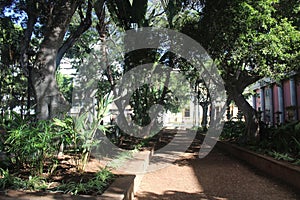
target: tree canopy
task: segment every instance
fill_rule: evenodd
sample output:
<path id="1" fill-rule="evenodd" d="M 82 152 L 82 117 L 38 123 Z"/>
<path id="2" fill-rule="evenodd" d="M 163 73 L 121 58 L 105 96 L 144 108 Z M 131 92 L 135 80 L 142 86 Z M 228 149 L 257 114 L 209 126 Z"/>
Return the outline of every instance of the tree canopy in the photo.
<path id="1" fill-rule="evenodd" d="M 190 36 L 197 41 L 206 49 L 217 65 L 224 82 L 229 98 L 235 101 L 244 114 L 248 125 L 248 136 L 257 135 L 259 128 L 255 110 L 251 107 L 242 94 L 247 86 L 266 76 L 278 79 L 285 77 L 288 73 L 299 69 L 300 25 L 300 6 L 298 0 L 240 0 L 224 1 L 218 0 L 200 1 L 179 0 L 164 2 L 141 0 L 88 0 L 84 1 L 68 0 L 63 1 L 12 0 L 0 2 L 1 33 L 1 78 L 1 95 L 6 93 L 10 95 L 9 99 L 18 99 L 17 102 L 8 103 L 12 109 L 13 104 L 25 105 L 16 94 L 24 96 L 23 100 L 27 100 L 26 106 L 28 110 L 34 105 L 38 119 L 51 118 L 68 109 L 68 103 L 59 89 L 56 78 L 56 72 L 62 58 L 67 55 L 79 68 L 81 62 L 90 55 L 92 46 L 97 43 L 102 44 L 101 62 L 105 63 L 109 50 L 108 41 L 123 31 L 148 26 L 155 26 L 175 29 Z M 123 73 L 142 63 L 155 62 L 166 64 L 174 68 L 172 62 L 178 62 L 178 58 L 168 53 L 162 55 L 156 50 L 145 50 L 141 52 L 129 52 L 125 57 L 123 68 Z M 169 91 L 160 92 L 147 88 L 140 89 L 146 99 L 135 96 L 137 101 L 147 101 L 155 96 L 157 101 L 164 99 Z M 121 74 L 111 66 L 104 66 L 108 69 L 103 72 L 106 77 L 104 82 L 111 87 Z M 199 83 L 201 78 L 194 70 L 192 66 L 186 65 L 186 69 L 191 72 L 187 74 L 194 85 Z M 132 107 L 138 105 L 132 101 Z M 146 95 L 150 90 L 152 94 Z M 26 84 L 26 89 L 21 87 Z"/>
<path id="2" fill-rule="evenodd" d="M 230 99 L 233 99 L 238 106 L 243 112 L 249 125 L 248 132 L 249 136 L 258 135 L 258 121 L 255 110 L 251 107 L 242 94 L 246 87 L 254 83 L 264 77 L 270 77 L 279 80 L 286 76 L 289 72 L 298 70 L 300 41 L 299 22 L 299 3 L 298 1 L 279 1 L 275 0 L 259 1 L 242 0 L 226 1 L 207 1 L 201 13 L 200 19 L 196 21 L 188 21 L 182 26 L 180 30 L 194 38 L 202 44 L 216 62 L 218 67 L 225 82 L 225 86 Z"/>

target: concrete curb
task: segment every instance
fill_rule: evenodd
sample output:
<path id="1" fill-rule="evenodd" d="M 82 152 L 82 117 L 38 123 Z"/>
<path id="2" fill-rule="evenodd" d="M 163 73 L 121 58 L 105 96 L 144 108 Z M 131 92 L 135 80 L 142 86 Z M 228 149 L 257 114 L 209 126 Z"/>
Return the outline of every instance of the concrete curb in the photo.
<path id="1" fill-rule="evenodd" d="M 122 167 L 116 170 L 121 172 L 121 174 L 127 174 L 134 175 L 135 177 L 134 182 L 133 193 L 137 192 L 138 189 L 142 179 L 144 175 L 147 171 L 148 165 L 149 167 L 150 160 L 153 154 L 153 150 L 150 151 L 148 150 L 144 151 L 143 151 L 135 153 L 132 159 L 127 160 L 122 166 Z"/>
<path id="2" fill-rule="evenodd" d="M 99 198 L 99 199 L 104 200 L 133 200 L 134 198 L 134 191 L 135 179 L 135 175 L 126 175 L 124 176 L 118 177 L 109 187 Z"/>
<path id="3" fill-rule="evenodd" d="M 262 171 L 267 174 L 280 180 L 298 189 L 300 189 L 300 167 L 293 165 L 289 163 L 279 161 L 274 159 L 270 157 L 259 154 L 258 154 L 247 149 L 236 145 L 221 141 L 218 141 L 216 147 L 225 151 L 237 158 L 244 161 L 250 165 Z"/>

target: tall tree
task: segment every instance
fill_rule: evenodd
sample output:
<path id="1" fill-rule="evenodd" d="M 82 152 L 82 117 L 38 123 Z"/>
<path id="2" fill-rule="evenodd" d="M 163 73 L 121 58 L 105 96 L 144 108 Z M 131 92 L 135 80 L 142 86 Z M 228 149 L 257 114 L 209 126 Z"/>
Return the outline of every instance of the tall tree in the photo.
<path id="1" fill-rule="evenodd" d="M 36 0 L 20 1 L 14 0 L 2 5 L 5 9 L 12 10 L 10 17 L 16 19 L 16 23 L 20 23 L 24 29 L 24 34 L 23 39 L 19 41 L 20 47 L 20 65 L 29 77 L 33 88 L 36 104 L 36 112 L 38 119 L 47 119 L 59 114 L 68 110 L 69 105 L 59 90 L 55 76 L 56 71 L 61 59 L 65 54 L 75 43 L 79 38 L 91 25 L 91 21 L 93 4 L 92 0 L 81 1 L 75 0 L 51 1 L 42 1 Z M 81 22 L 77 25 L 70 26 L 72 18 L 76 10 Z M 97 3 L 104 4 L 104 1 L 97 1 Z"/>
<path id="2" fill-rule="evenodd" d="M 55 75 L 57 65 L 56 62 L 57 55 L 60 48 L 63 43 L 63 40 L 72 17 L 79 4 L 77 1 L 57 1 L 52 4 L 48 5 L 46 9 L 49 13 L 46 15 L 47 21 L 45 25 L 45 33 L 36 56 L 34 65 L 31 71 L 31 79 L 35 94 L 37 106 L 36 110 L 38 119 L 45 119 L 50 118 L 56 115 L 60 112 L 65 111 L 61 108 L 68 108 L 67 102 L 59 91 L 56 80 Z"/>
<path id="3" fill-rule="evenodd" d="M 229 98 L 234 100 L 237 105 L 244 115 L 247 125 L 247 135 L 248 139 L 254 138 L 258 139 L 260 129 L 258 116 L 256 112 L 248 103 L 242 93 L 246 87 L 264 77 L 268 76 L 279 79 L 285 76 L 289 71 L 298 69 L 300 44 L 300 36 L 299 27 L 294 26 L 297 24 L 294 16 L 284 12 L 282 1 L 272 0 L 261 0 L 257 1 L 245 0 L 223 1 L 216 0 L 214 1 L 207 1 L 203 10 L 203 16 L 199 21 L 198 36 L 195 37 L 208 51 L 218 65 L 223 77 Z M 293 1 L 288 4 L 283 6 L 288 6 L 289 10 L 293 10 L 294 14 L 299 16 L 299 1 Z M 188 24 L 188 28 L 192 27 Z"/>
<path id="4" fill-rule="evenodd" d="M 153 66 L 153 72 L 155 71 L 158 64 L 163 64 L 168 66 L 165 74 L 161 73 L 160 76 L 160 82 L 154 88 L 148 85 L 144 85 L 135 90 L 130 98 L 129 104 L 133 110 L 132 120 L 137 124 L 144 127 L 146 126 L 150 128 L 146 130 L 145 129 L 146 135 L 150 133 L 151 129 L 156 122 L 156 118 L 150 119 L 149 111 L 153 105 L 158 104 L 163 105 L 166 110 L 177 110 L 180 103 L 176 101 L 172 93 L 168 88 L 170 81 L 172 81 L 172 73 L 171 75 L 167 69 L 176 68 L 174 61 L 177 58 L 171 52 L 164 52 L 160 49 L 141 49 L 133 51 L 127 52 L 124 57 L 124 73 L 129 71 L 140 65 L 151 63 Z M 113 21 L 123 30 L 128 30 L 152 25 L 155 17 L 161 15 L 165 12 L 162 7 L 161 7 L 157 13 L 156 6 L 150 7 L 151 1 L 144 0 L 142 1 L 138 0 L 128 1 L 109 0 L 107 3 L 108 10 Z M 122 110 L 127 105 L 123 105 L 121 98 L 116 104 L 120 112 L 119 116 L 119 122 L 127 121 Z M 145 80 L 146 83 L 150 78 L 145 76 L 147 74 L 139 74 L 139 80 L 132 79 L 132 84 L 134 87 L 135 81 Z M 155 75 L 152 74 L 152 84 L 156 83 Z M 132 44 L 124 43 L 125 49 Z M 108 75 L 112 73 L 109 73 L 110 66 L 107 66 Z M 114 78 L 108 78 L 112 84 Z M 113 95 L 118 96 L 118 93 Z"/>

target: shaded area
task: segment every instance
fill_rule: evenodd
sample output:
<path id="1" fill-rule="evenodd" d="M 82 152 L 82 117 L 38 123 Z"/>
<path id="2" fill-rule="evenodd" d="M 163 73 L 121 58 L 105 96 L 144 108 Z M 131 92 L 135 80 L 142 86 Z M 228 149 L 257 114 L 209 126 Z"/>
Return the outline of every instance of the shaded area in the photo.
<path id="1" fill-rule="evenodd" d="M 4 189 L 0 188 L 0 200 L 9 199 L 22 199 L 26 200 L 30 199 L 43 199 L 45 200 L 50 199 L 54 200 L 55 199 L 89 199 L 94 200 L 99 199 L 100 193 L 104 191 L 113 183 L 116 178 L 121 176 L 115 173 L 111 178 L 107 178 L 104 183 L 104 180 L 102 186 L 100 183 L 97 191 L 94 186 L 92 191 L 86 188 L 84 184 L 88 184 L 90 181 L 95 179 L 99 172 L 104 169 L 104 165 L 100 161 L 93 157 L 90 158 L 85 171 L 79 172 L 76 168 L 74 157 L 66 156 L 60 158 L 57 168 L 54 173 L 48 176 L 44 173 L 44 178 L 42 182 L 31 183 L 36 185 L 41 184 L 47 184 L 47 188 L 43 188 L 36 191 L 29 186 L 29 188 L 25 190 L 21 189 L 17 190 L 12 187 L 12 189 Z M 79 184 L 79 182 L 86 192 L 77 190 L 78 195 L 71 195 L 67 193 L 73 191 L 80 186 L 75 186 L 75 184 Z M 30 175 L 27 171 L 22 171 L 19 176 L 26 180 L 30 179 Z M 67 185 L 62 188 L 63 184 L 70 184 L 72 185 Z M 91 183 L 89 187 L 91 188 Z M 101 178 L 105 178 L 104 176 Z"/>
<path id="2" fill-rule="evenodd" d="M 300 199 L 300 193 L 288 186 L 272 178 L 265 176 L 260 172 L 249 167 L 243 163 L 234 159 L 215 148 L 208 156 L 203 159 L 198 159 L 197 153 L 201 144 L 201 136 L 198 135 L 184 156 L 172 165 L 157 171 L 146 174 L 143 179 L 139 190 L 136 195 L 136 200 L 167 199 L 213 199 L 211 200 L 222 199 L 238 200 L 269 199 L 276 200 L 289 199 L 293 200 Z"/>
<path id="3" fill-rule="evenodd" d="M 113 135 L 108 135 L 109 140 L 115 145 L 120 148 L 123 149 L 128 150 L 132 150 L 136 148 L 138 145 L 141 150 L 150 150 L 153 148 L 156 150 L 162 148 L 168 144 L 174 138 L 178 131 L 172 129 L 168 130 L 164 129 L 155 134 L 155 135 L 144 138 L 135 137 L 127 134 L 121 134 L 120 138 L 116 139 L 117 138 L 113 138 Z"/>
<path id="4" fill-rule="evenodd" d="M 171 199 L 171 200 L 175 199 L 186 200 L 193 199 L 204 200 L 209 198 L 205 195 L 206 194 L 200 192 L 198 193 L 191 193 L 180 191 L 167 190 L 162 194 L 158 194 L 151 192 L 146 192 L 142 194 L 142 197 L 139 196 L 138 199 L 158 200 L 167 199 Z M 212 199 L 216 200 L 221 198 L 216 198 L 213 197 L 208 199 Z"/>

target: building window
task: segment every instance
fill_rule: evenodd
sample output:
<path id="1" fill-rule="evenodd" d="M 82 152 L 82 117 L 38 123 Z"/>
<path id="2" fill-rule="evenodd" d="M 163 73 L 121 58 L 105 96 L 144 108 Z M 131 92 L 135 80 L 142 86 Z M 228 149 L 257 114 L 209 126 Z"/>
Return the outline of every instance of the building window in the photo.
<path id="1" fill-rule="evenodd" d="M 190 109 L 185 109 L 184 113 L 184 117 L 190 117 Z"/>

